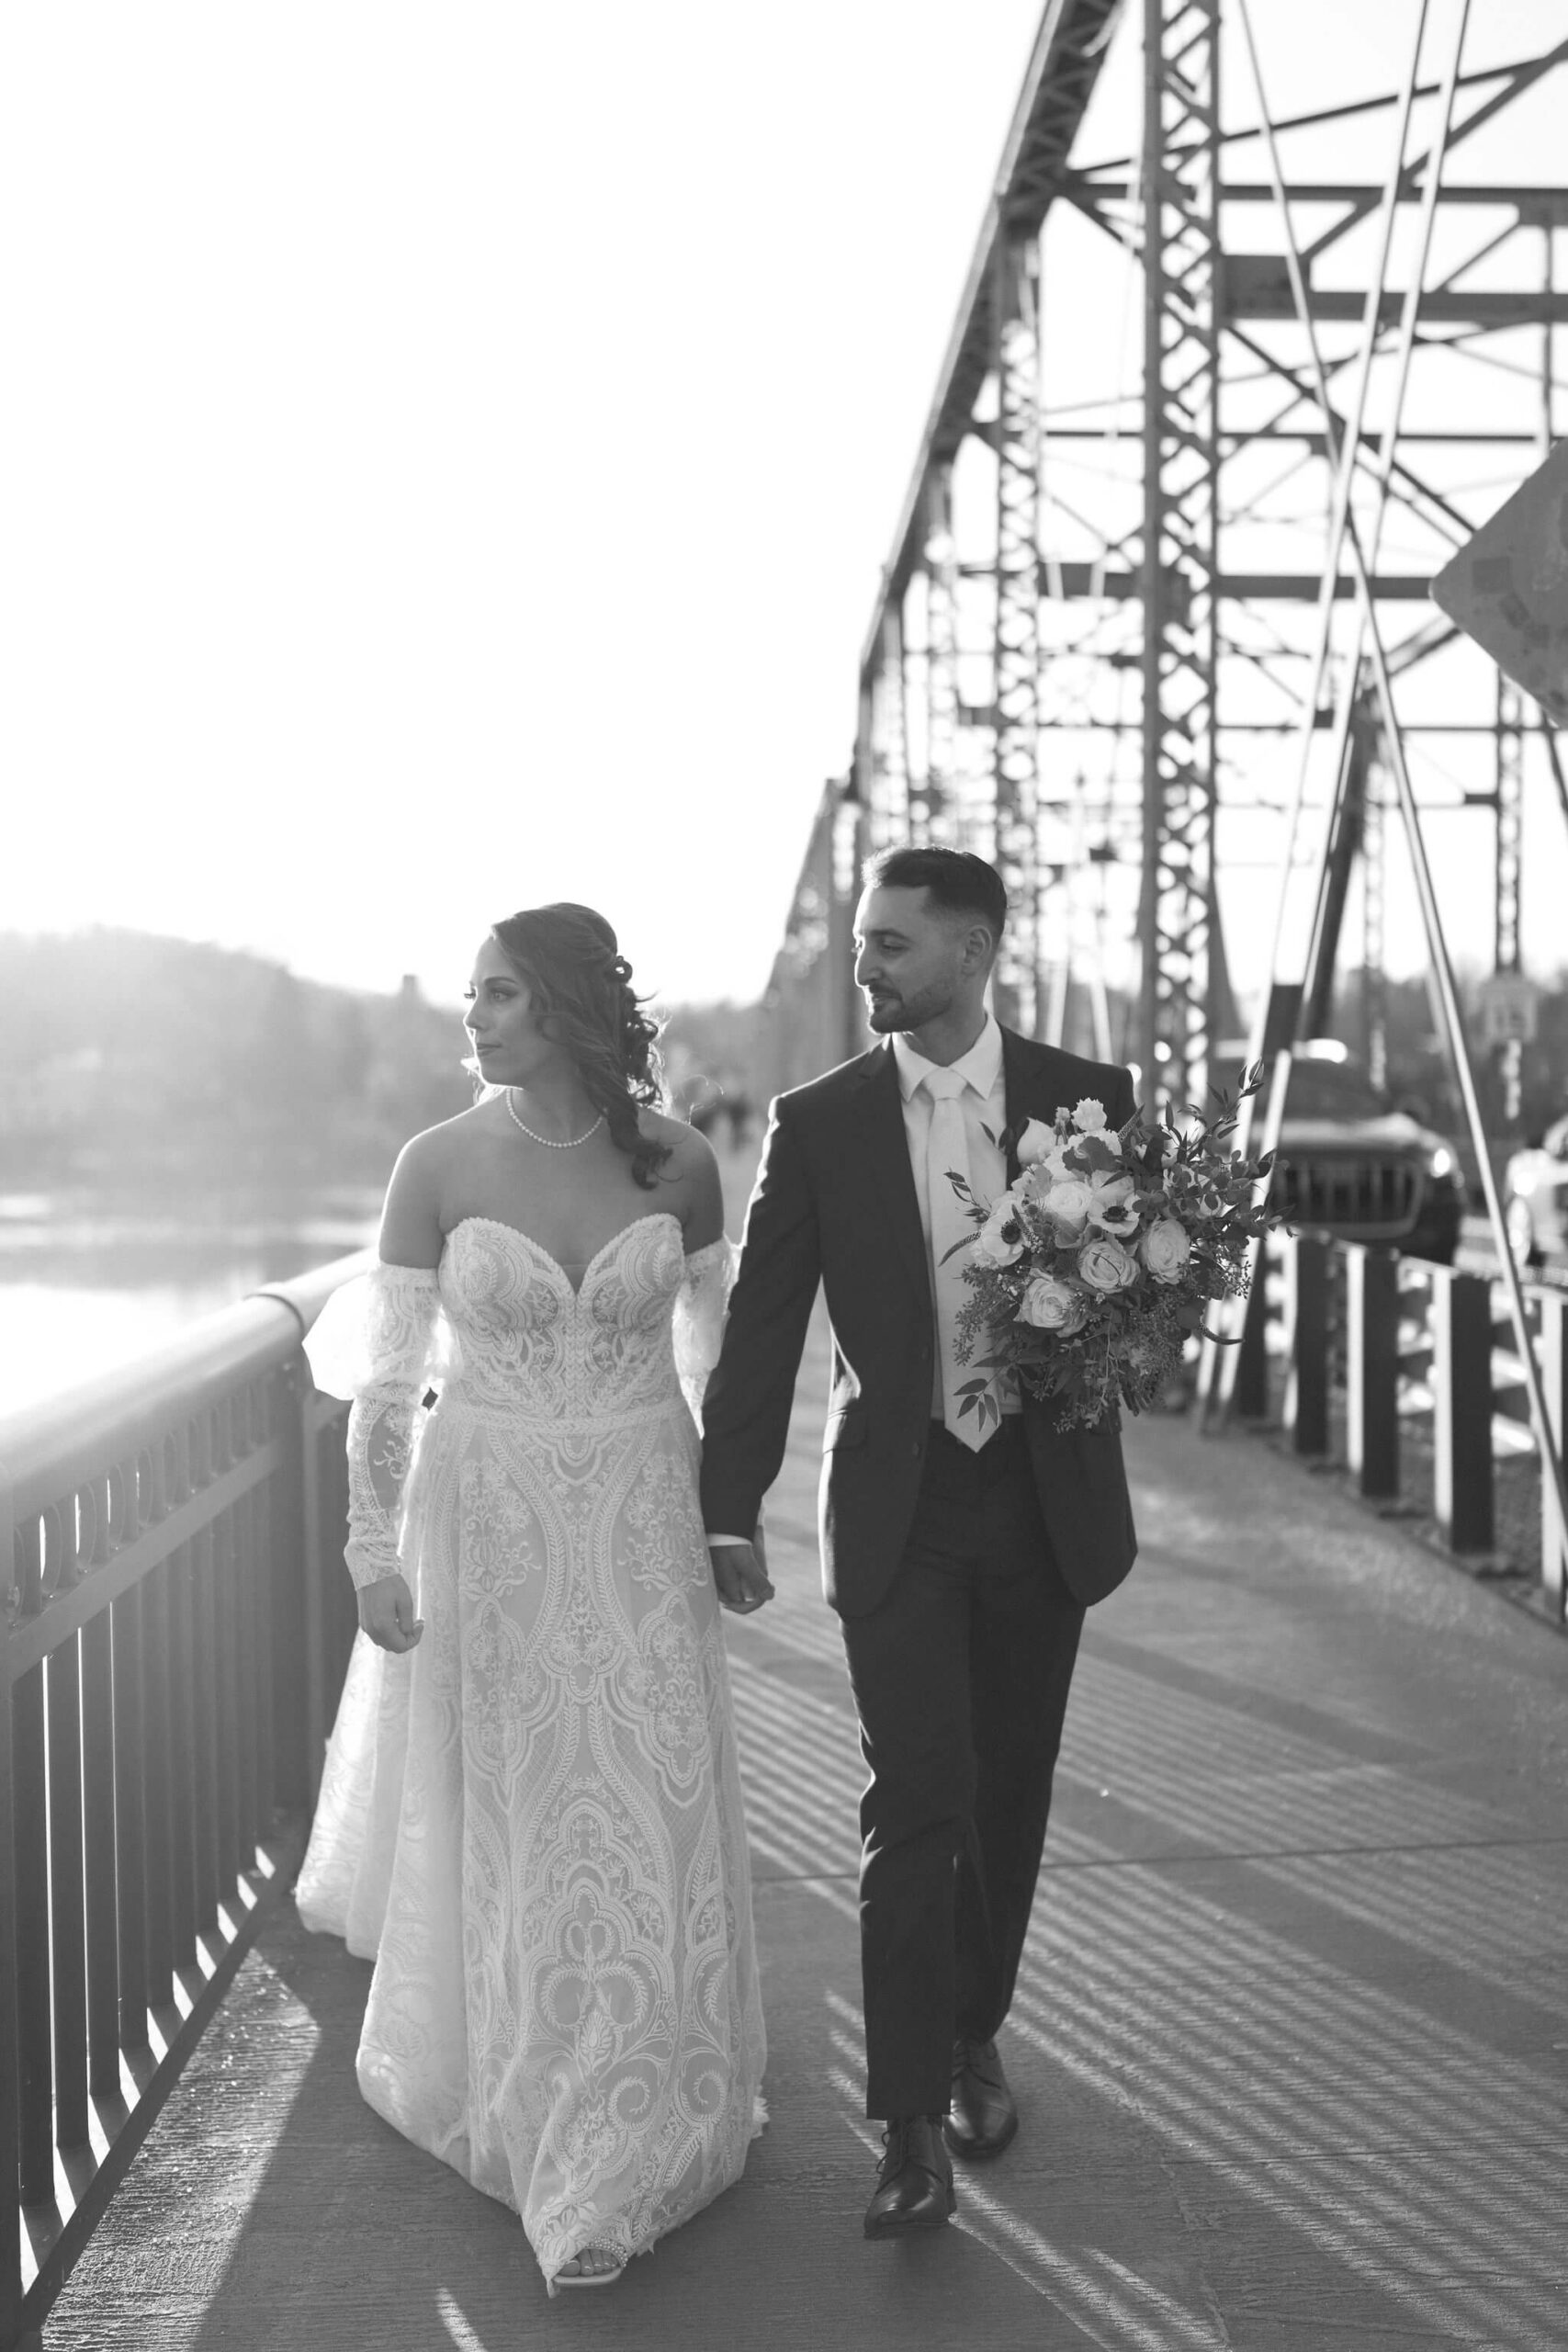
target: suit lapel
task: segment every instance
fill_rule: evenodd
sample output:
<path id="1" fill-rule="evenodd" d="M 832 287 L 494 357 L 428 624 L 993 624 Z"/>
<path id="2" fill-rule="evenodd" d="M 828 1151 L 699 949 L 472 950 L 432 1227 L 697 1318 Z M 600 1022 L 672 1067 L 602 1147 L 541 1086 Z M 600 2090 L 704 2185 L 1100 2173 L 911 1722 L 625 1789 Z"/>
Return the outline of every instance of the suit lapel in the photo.
<path id="1" fill-rule="evenodd" d="M 858 1106 L 858 1122 L 867 1180 L 876 1196 L 879 1213 L 892 1235 L 910 1283 L 930 1300 L 930 1280 L 926 1246 L 910 1159 L 897 1066 L 890 1045 L 869 1055 Z"/>
<path id="2" fill-rule="evenodd" d="M 1009 1135 L 1007 1170 L 1010 1184 L 1020 1173 L 1013 1139 L 1028 1119 L 1039 1119 L 1050 1125 L 1059 1107 L 1075 1107 L 1068 1098 L 1071 1089 L 1061 1066 L 1064 1059 L 1055 1050 L 1004 1028 L 1002 1032 L 1007 1126 Z"/>
<path id="3" fill-rule="evenodd" d="M 1007 1135 L 1006 1172 L 1009 1185 L 1015 1182 L 1021 1170 L 1016 1151 L 1016 1136 L 1028 1118 L 1051 1119 L 1055 1106 L 1043 1104 L 1037 1058 L 1026 1041 L 1015 1032 L 1002 1028 L 1003 1065 Z"/>

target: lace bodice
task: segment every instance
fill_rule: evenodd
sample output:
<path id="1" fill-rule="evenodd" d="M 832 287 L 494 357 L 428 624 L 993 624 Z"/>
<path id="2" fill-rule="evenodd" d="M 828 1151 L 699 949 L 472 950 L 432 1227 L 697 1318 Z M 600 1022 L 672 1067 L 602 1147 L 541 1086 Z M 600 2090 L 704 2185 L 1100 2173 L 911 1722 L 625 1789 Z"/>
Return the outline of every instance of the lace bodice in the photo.
<path id="1" fill-rule="evenodd" d="M 442 1412 L 593 1428 L 677 1408 L 682 1395 L 698 1418 L 703 1385 L 716 1358 L 736 1252 L 723 1238 L 687 1258 L 678 1218 L 662 1211 L 634 1220 L 596 1252 L 575 1293 L 566 1272 L 543 1247 L 511 1225 L 479 1216 L 465 1218 L 451 1231 L 434 1272 L 384 1264 L 335 1294 L 305 1344 L 317 1386 L 354 1399 L 349 1430 L 350 1539 L 345 1555 L 354 1582 L 363 1585 L 397 1571 L 400 1510 L 423 1396 L 438 1384 Z"/>
<path id="2" fill-rule="evenodd" d="M 565 1272 L 539 1245 L 510 1226 L 482 1217 L 467 1217 L 449 1236 L 438 1272 L 441 1301 L 458 1342 L 458 1370 L 445 1393 L 448 1407 L 592 1424 L 668 1406 L 679 1392 L 672 1336 L 673 1306 L 687 1275 L 680 1223 L 670 1214 L 654 1214 L 622 1229 L 591 1261 L 575 1294 Z"/>

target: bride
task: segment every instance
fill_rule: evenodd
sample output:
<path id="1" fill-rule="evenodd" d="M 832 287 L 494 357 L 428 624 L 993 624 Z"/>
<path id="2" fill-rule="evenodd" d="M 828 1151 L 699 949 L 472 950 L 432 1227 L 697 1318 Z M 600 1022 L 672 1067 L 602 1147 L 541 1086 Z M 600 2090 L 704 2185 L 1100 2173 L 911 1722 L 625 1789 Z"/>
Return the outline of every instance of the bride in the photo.
<path id="1" fill-rule="evenodd" d="M 764 2050 L 736 1745 L 718 1605 L 750 1611 L 771 1596 L 766 1576 L 705 1549 L 693 1411 L 716 1349 L 731 1268 L 716 1163 L 704 1137 L 659 1111 L 653 1039 L 608 923 L 569 903 L 525 910 L 497 924 L 475 959 L 466 1021 L 483 1091 L 473 1108 L 409 1143 L 391 1177 L 373 1274 L 336 1295 L 309 1342 L 317 1385 L 355 1400 L 349 1421 L 350 1568 L 361 1618 L 297 1897 L 302 1920 L 376 1962 L 356 2065 L 364 2098 L 400 2132 L 518 2211 L 548 2288 L 603 2284 L 738 2178 L 762 2116 Z"/>

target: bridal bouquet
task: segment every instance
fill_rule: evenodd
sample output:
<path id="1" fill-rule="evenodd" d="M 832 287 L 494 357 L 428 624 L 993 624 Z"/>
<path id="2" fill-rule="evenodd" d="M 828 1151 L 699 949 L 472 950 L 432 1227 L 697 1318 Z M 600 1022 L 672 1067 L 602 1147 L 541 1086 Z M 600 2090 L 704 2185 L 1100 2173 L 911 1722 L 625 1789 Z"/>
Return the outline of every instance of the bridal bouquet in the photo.
<path id="1" fill-rule="evenodd" d="M 1113 1130 L 1100 1102 L 1089 1098 L 1056 1114 L 1054 1126 L 1031 1119 L 1014 1139 L 1021 1175 L 995 1203 L 982 1203 L 955 1171 L 949 1178 L 978 1229 L 956 1247 L 970 1253 L 962 1273 L 975 1294 L 959 1313 L 956 1337 L 961 1356 L 979 1368 L 960 1391 L 983 1422 L 998 1413 L 988 1374 L 1010 1368 L 1032 1396 L 1057 1402 L 1057 1428 L 1095 1424 L 1121 1403 L 1135 1413 L 1157 1400 L 1179 1365 L 1189 1336 L 1202 1330 L 1209 1302 L 1247 1291 L 1248 1241 L 1284 1222 L 1258 1193 L 1273 1156 L 1248 1160 L 1229 1147 L 1239 1102 L 1260 1085 L 1262 1065 L 1254 1065 L 1212 1118 L 1182 1131 L 1168 1120 L 1148 1124 L 1140 1114 Z"/>

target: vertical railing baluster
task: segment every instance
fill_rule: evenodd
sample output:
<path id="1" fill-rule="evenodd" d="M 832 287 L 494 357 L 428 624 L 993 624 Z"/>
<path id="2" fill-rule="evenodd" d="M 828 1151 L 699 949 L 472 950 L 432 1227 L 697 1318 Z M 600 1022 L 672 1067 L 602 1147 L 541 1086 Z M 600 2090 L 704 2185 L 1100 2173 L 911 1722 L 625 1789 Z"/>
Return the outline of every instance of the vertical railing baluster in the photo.
<path id="1" fill-rule="evenodd" d="M 1560 1461 L 1568 1437 L 1568 1295 L 1557 1288 L 1538 1293 L 1542 1381 L 1547 1415 Z M 1568 1530 L 1563 1529 L 1553 1481 L 1543 1475 L 1541 1504 L 1541 1578 L 1545 1595 L 1560 1620 L 1568 1601 Z"/>
<path id="2" fill-rule="evenodd" d="M 101 1609 L 82 1630 L 84 1857 L 86 1911 L 87 2018 L 90 2092 L 99 2097 L 117 2096 L 120 2088 L 119 2058 L 118 1939 L 116 1907 L 116 1829 L 113 1697 L 110 1612 Z"/>
<path id="3" fill-rule="evenodd" d="M 1314 1456 L 1326 1453 L 1328 1446 L 1328 1243 L 1317 1235 L 1300 1235 L 1288 1245 L 1287 1263 L 1290 1270 L 1289 1322 L 1292 1339 L 1285 1419 L 1296 1453 Z"/>
<path id="4" fill-rule="evenodd" d="M 198 1905 L 196 1870 L 196 1815 L 198 1783 L 193 1721 L 195 1696 L 191 1544 L 184 1544 L 171 1553 L 164 1571 L 168 1623 L 169 1680 L 167 1714 L 169 1888 L 171 1947 L 175 1969 L 195 1966 Z"/>
<path id="5" fill-rule="evenodd" d="M 324 1553 L 325 1495 L 332 1490 L 322 1473 L 323 1427 L 313 1409 L 308 1380 L 301 1385 L 299 1406 L 305 1433 L 302 1458 L 302 1591 L 299 1626 L 306 1691 L 304 1736 L 310 1804 L 313 1804 L 318 1793 L 328 1724 L 326 1702 L 329 1650 L 325 1600 L 326 1562 Z"/>
<path id="6" fill-rule="evenodd" d="M 142 1583 L 143 1761 L 147 1981 L 148 2007 L 154 2012 L 173 2004 L 174 1950 L 171 1888 L 169 1706 L 169 1614 L 166 1588 L 166 1563 L 152 1567 Z"/>
<path id="7" fill-rule="evenodd" d="M 212 1531 L 205 1526 L 193 1539 L 193 1623 L 192 1684 L 195 1770 L 195 1831 L 197 1924 L 205 1931 L 215 1928 L 220 1891 L 217 1795 L 217 1724 L 219 1706 L 214 1626 Z"/>
<path id="8" fill-rule="evenodd" d="M 242 1871 L 253 1870 L 260 1829 L 257 1799 L 256 1716 L 257 1692 L 254 1621 L 258 1566 L 256 1535 L 259 1521 L 259 1489 L 253 1489 L 240 1498 L 235 1513 L 236 1737 L 236 1802 L 239 1856 Z"/>
<path id="9" fill-rule="evenodd" d="M 15 1579 L 17 1542 L 13 1490 L 0 1463 L 0 2343 L 11 2343 L 20 2333 L 21 2267 L 21 2220 L 16 2197 L 20 2167 L 17 2009 L 17 1860 L 15 1827 L 17 1810 L 13 1757 L 12 1669 L 6 1633 Z"/>
<path id="10" fill-rule="evenodd" d="M 1399 1317 L 1398 1260 L 1391 1251 L 1351 1245 L 1346 1248 L 1347 1362 L 1347 1460 L 1364 1497 L 1382 1499 L 1396 1498 L 1400 1488 L 1398 1426 Z"/>
<path id="11" fill-rule="evenodd" d="M 241 1864 L 237 1812 L 236 1736 L 235 1537 L 234 1514 L 231 1508 L 215 1523 L 213 1549 L 217 1673 L 217 1812 L 220 1899 L 231 1899 Z"/>
<path id="12" fill-rule="evenodd" d="M 275 1469 L 256 1492 L 255 1565 L 252 1611 L 252 1636 L 255 1663 L 255 1726 L 257 1830 L 258 1839 L 270 1836 L 276 1803 L 275 1758 L 275 1693 L 272 1661 L 272 1631 L 275 1566 L 275 1500 L 278 1472 Z"/>
<path id="13" fill-rule="evenodd" d="M 17 1676 L 12 1689 L 14 1838 L 16 1851 L 17 2046 L 18 2075 L 18 2190 L 23 2204 L 43 2201 L 53 2195 L 51 2038 L 44 1677 L 40 1665 Z M 24 1544 L 37 1540 L 31 1526 L 24 1529 Z"/>
<path id="14" fill-rule="evenodd" d="M 142 1686 L 141 1599 L 140 1589 L 134 1586 L 118 1597 L 111 1607 L 113 1657 L 116 1865 L 120 2042 L 130 2052 L 145 2049 L 148 2041 L 147 1915 L 147 1867 L 144 1783 L 144 1716 Z"/>
<path id="15" fill-rule="evenodd" d="M 310 1577 L 310 1510 L 315 1489 L 308 1467 L 315 1442 L 313 1393 L 302 1360 L 280 1372 L 274 1388 L 281 1459 L 271 1516 L 271 1675 L 274 1699 L 273 1779 L 275 1803 L 285 1809 L 305 1808 L 314 1801 L 315 1786 L 311 1752 Z"/>
<path id="16" fill-rule="evenodd" d="M 17 2192 L 20 2168 L 19 2122 L 20 2087 L 18 2066 L 15 1811 L 10 1663 L 0 1645 L 0 2343 L 11 2343 L 20 2333 L 21 2268 L 21 2224 Z M 14 1517 L 7 1483 L 0 1476 L 0 1583 L 9 1582 L 14 1549 Z"/>
<path id="17" fill-rule="evenodd" d="M 1269 1363 L 1267 1344 L 1269 1253 L 1267 1243 L 1259 1248 L 1251 1288 L 1246 1303 L 1234 1390 L 1234 1408 L 1240 1417 L 1265 1420 L 1269 1414 Z"/>
<path id="18" fill-rule="evenodd" d="M 51 1651 L 46 1662 L 49 1778 L 50 1903 L 56 2143 L 62 2148 L 76 2148 L 88 2139 L 86 2040 L 86 1974 L 83 1855 L 80 1636 L 73 1634 Z"/>
<path id="19" fill-rule="evenodd" d="M 1491 1327 L 1490 1284 L 1485 1278 L 1435 1265 L 1432 1271 L 1432 1385 L 1434 1400 L 1434 1512 L 1444 1541 L 1456 1552 L 1489 1552 L 1494 1543 Z"/>

